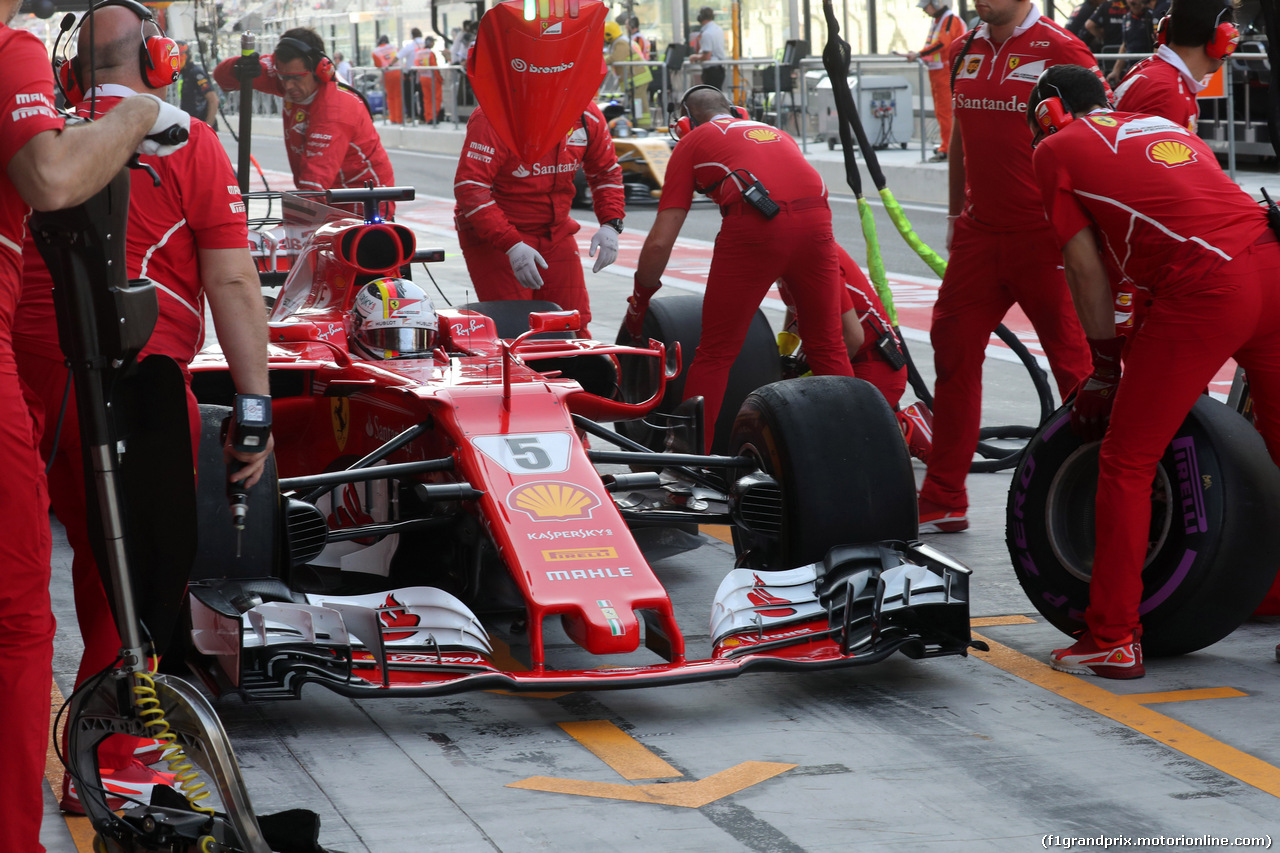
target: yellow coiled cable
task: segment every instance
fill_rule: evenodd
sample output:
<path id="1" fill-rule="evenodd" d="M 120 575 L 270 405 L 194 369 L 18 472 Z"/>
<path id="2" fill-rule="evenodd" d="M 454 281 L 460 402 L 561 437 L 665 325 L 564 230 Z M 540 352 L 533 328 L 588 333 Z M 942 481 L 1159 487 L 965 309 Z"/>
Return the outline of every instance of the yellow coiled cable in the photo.
<path id="1" fill-rule="evenodd" d="M 166 762 L 169 772 L 174 774 L 179 790 L 194 810 L 211 816 L 215 814 L 215 810 L 200 803 L 211 795 L 205 783 L 200 781 L 196 770 L 170 728 L 155 689 L 155 683 L 150 672 L 135 672 L 132 689 L 139 715 L 152 738 L 162 743 L 162 760 Z M 214 850 L 202 840 L 200 849 L 205 853 Z M 213 837 L 205 836 L 210 843 Z M 153 673 L 155 664 L 153 659 Z"/>

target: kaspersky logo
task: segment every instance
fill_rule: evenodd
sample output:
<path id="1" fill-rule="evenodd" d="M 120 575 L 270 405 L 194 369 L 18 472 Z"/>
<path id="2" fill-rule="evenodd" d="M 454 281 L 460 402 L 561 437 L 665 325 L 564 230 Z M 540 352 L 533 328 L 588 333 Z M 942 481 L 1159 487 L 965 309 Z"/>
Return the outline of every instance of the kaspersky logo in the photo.
<path id="1" fill-rule="evenodd" d="M 512 175 L 517 178 L 524 178 L 533 173 L 523 165 L 520 165 L 517 169 L 512 172 Z"/>

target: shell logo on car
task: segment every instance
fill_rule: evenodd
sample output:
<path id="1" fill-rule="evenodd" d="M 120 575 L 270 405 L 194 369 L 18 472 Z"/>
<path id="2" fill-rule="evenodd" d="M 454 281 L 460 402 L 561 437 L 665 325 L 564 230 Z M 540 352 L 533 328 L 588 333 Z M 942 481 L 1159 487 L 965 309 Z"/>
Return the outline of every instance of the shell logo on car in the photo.
<path id="1" fill-rule="evenodd" d="M 594 494 L 572 484 L 553 482 L 540 482 L 522 486 L 509 494 L 507 502 L 509 507 L 527 514 L 534 521 L 555 521 L 589 519 L 593 510 L 600 505 L 600 500 Z"/>
<path id="2" fill-rule="evenodd" d="M 1172 140 L 1163 140 L 1155 143 L 1148 148 L 1147 154 L 1150 160 L 1171 168 L 1195 162 L 1196 155 L 1193 149 L 1183 143 Z"/>

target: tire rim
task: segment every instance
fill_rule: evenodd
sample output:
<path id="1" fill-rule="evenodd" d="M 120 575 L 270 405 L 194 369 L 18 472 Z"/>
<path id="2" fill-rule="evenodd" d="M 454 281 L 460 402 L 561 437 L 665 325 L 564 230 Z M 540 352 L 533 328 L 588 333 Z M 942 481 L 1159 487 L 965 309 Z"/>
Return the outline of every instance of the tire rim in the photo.
<path id="1" fill-rule="evenodd" d="M 1057 560 L 1073 577 L 1085 583 L 1091 581 L 1093 556 L 1096 539 L 1095 527 L 1099 442 L 1090 442 L 1076 449 L 1059 468 L 1051 482 L 1045 508 L 1046 530 L 1051 548 Z M 1168 497 L 1172 493 L 1170 480 L 1162 461 L 1157 466 L 1152 495 L 1152 512 L 1148 547 L 1143 567 L 1144 571 L 1165 546 L 1171 528 L 1173 507 Z"/>

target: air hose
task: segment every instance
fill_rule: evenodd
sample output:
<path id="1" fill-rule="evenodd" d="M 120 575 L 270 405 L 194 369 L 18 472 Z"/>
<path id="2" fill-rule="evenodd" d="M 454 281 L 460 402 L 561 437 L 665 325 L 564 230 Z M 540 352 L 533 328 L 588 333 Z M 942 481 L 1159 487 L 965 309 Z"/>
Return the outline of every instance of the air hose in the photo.
<path id="1" fill-rule="evenodd" d="M 214 809 L 200 803 L 211 795 L 205 783 L 200 781 L 196 770 L 165 719 L 165 713 L 156 693 L 153 668 L 150 672 L 134 672 L 132 689 L 138 714 L 151 737 L 162 743 L 162 759 L 175 777 L 179 790 L 194 810 L 211 816 L 215 815 Z M 203 839 L 201 845 L 202 853 L 207 847 Z"/>

